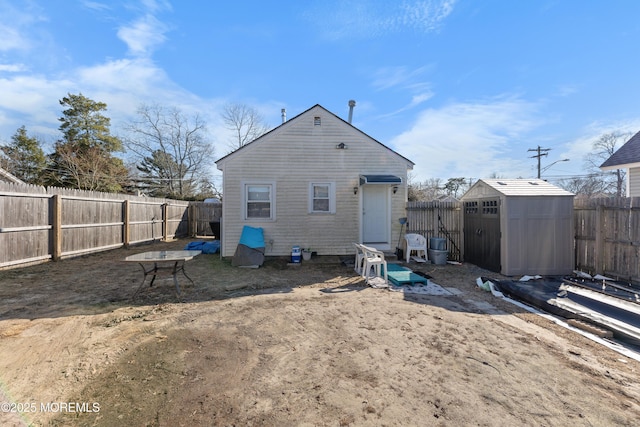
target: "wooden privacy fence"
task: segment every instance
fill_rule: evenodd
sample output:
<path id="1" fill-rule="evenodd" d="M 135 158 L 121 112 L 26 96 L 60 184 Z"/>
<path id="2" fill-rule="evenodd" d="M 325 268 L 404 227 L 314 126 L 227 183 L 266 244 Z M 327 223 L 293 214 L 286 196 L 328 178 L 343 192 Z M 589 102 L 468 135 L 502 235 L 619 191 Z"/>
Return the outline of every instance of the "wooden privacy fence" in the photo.
<path id="1" fill-rule="evenodd" d="M 633 198 L 616 198 L 574 199 L 575 255 L 575 267 L 591 274 L 601 274 L 633 283 L 640 283 L 640 197 Z M 419 233 L 428 238 L 439 237 L 447 239 L 447 246 L 450 260 L 464 261 L 462 211 L 460 202 L 432 202 L 408 202 L 407 207 L 407 222 L 406 229 L 408 233 Z"/>
<path id="2" fill-rule="evenodd" d="M 220 227 L 222 204 L 214 204 L 65 189 L 12 184 L 0 182 L 0 269 L 76 256 L 135 244 L 178 237 L 215 235 Z M 640 197 L 632 198 L 604 198 L 574 201 L 575 251 L 576 268 L 594 274 L 602 274 L 635 283 L 640 283 Z M 406 232 L 421 234 L 428 238 L 437 237 L 446 239 L 449 260 L 464 261 L 462 202 L 408 202 Z"/>
<path id="3" fill-rule="evenodd" d="M 462 203 L 458 201 L 430 201 L 426 202 L 407 202 L 407 217 L 406 232 L 420 234 L 424 236 L 428 239 L 434 237 L 443 238 L 447 241 L 446 245 L 449 260 L 462 261 L 462 211 Z"/>
<path id="4" fill-rule="evenodd" d="M 576 199 L 574 203 L 575 243 L 575 252 L 576 268 L 594 274 L 600 274 L 634 283 L 640 283 L 640 197 L 632 198 L 604 198 L 584 200 Z"/>
<path id="5" fill-rule="evenodd" d="M 0 183 L 0 268 L 59 259 L 141 243 L 189 235 L 188 202 L 164 199 L 56 188 Z"/>
<path id="6" fill-rule="evenodd" d="M 189 208 L 190 234 L 194 236 L 213 236 L 218 239 L 220 239 L 220 228 L 222 213 L 222 203 L 190 202 Z"/>

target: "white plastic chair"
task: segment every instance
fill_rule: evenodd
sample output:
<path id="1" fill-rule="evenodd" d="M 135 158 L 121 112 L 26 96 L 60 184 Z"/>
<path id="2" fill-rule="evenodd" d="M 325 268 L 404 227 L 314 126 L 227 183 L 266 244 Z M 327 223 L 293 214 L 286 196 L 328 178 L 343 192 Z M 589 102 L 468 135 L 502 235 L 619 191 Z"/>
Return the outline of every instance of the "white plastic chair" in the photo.
<path id="1" fill-rule="evenodd" d="M 355 265 L 354 269 L 358 274 L 362 275 L 362 274 L 364 267 L 364 262 L 365 254 L 364 250 L 360 244 L 354 242 L 353 244 L 355 248 Z"/>
<path id="2" fill-rule="evenodd" d="M 425 261 L 427 260 L 427 240 L 423 235 L 410 233 L 405 235 L 406 247 L 405 255 L 407 264 L 409 262 L 412 251 L 413 253 L 414 251 L 419 258 L 422 253 Z"/>
<path id="3" fill-rule="evenodd" d="M 364 263 L 361 275 L 365 278 L 367 285 L 372 277 L 370 275 L 372 267 L 374 270 L 374 277 L 382 277 L 384 281 L 384 284 L 388 284 L 387 263 L 384 257 L 384 253 L 373 248 L 364 245 L 360 245 L 364 252 Z"/>

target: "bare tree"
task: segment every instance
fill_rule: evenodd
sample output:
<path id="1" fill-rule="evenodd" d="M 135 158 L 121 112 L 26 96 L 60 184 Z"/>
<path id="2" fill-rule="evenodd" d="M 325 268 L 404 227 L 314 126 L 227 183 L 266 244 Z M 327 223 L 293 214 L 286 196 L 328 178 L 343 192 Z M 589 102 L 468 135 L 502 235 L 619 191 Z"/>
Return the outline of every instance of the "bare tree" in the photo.
<path id="1" fill-rule="evenodd" d="M 440 178 L 433 178 L 420 182 L 416 182 L 413 175 L 409 172 L 408 181 L 408 201 L 426 201 L 433 200 L 444 193 L 443 192 L 444 184 Z"/>
<path id="2" fill-rule="evenodd" d="M 607 189 L 611 187 L 606 181 L 602 179 L 602 173 L 592 174 L 581 177 L 583 176 L 562 179 L 556 183 L 562 188 L 573 193 L 578 196 L 588 198 L 601 197 L 607 194 Z"/>
<path id="3" fill-rule="evenodd" d="M 197 114 L 189 118 L 176 108 L 168 109 L 156 104 L 150 106 L 142 104 L 137 110 L 138 118 L 128 124 L 125 129 L 129 133 L 124 139 L 126 147 L 138 157 L 137 167 L 142 173 L 142 178 L 146 180 L 146 186 L 153 196 L 169 196 L 183 199 L 192 198 L 197 195 L 200 185 L 207 180 L 207 160 L 213 158 L 213 145 L 205 139 L 205 124 Z"/>
<path id="4" fill-rule="evenodd" d="M 601 135 L 599 139 L 593 143 L 593 151 L 585 157 L 585 164 L 588 170 L 593 173 L 593 179 L 603 178 L 602 180 L 605 185 L 602 185 L 604 192 L 613 193 L 620 198 L 625 195 L 625 187 L 626 171 L 623 169 L 618 169 L 603 174 L 599 167 L 606 160 L 622 145 L 631 138 L 632 133 L 626 132 L 615 131 Z"/>
<path id="5" fill-rule="evenodd" d="M 222 114 L 222 118 L 227 129 L 233 132 L 233 138 L 229 145 L 232 150 L 238 149 L 266 133 L 270 128 L 261 114 L 253 108 L 244 104 L 229 104 L 224 107 Z"/>

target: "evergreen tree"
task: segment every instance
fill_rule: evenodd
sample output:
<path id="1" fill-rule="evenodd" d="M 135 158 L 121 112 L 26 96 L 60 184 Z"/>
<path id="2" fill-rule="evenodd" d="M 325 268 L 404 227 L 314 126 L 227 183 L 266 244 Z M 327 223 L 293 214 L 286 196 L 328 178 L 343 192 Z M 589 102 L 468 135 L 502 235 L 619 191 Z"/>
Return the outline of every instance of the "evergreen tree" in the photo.
<path id="1" fill-rule="evenodd" d="M 144 186 L 147 187 L 149 195 L 155 197 L 175 197 L 179 195 L 180 189 L 179 183 L 184 179 L 184 174 L 180 172 L 180 167 L 171 154 L 161 150 L 155 150 L 151 155 L 143 158 L 137 168 L 142 173 L 142 177 L 145 178 Z"/>
<path id="2" fill-rule="evenodd" d="M 59 118 L 61 124 L 59 128 L 63 135 L 62 139 L 58 140 L 51 158 L 53 170 L 49 177 L 49 184 L 65 187 L 108 192 L 121 192 L 128 175 L 126 167 L 121 159 L 114 157 L 113 152 L 122 151 L 122 141 L 110 134 L 110 119 L 102 114 L 107 108 L 105 103 L 94 101 L 80 94 L 76 95 L 69 94 L 59 102 L 63 107 L 67 107 L 63 112 L 63 117 Z"/>
<path id="3" fill-rule="evenodd" d="M 46 157 L 37 138 L 28 136 L 25 126 L 21 126 L 11 138 L 11 143 L 0 148 L 5 157 L 5 169 L 18 178 L 27 183 L 38 185 L 44 185 L 44 174 L 47 163 Z"/>

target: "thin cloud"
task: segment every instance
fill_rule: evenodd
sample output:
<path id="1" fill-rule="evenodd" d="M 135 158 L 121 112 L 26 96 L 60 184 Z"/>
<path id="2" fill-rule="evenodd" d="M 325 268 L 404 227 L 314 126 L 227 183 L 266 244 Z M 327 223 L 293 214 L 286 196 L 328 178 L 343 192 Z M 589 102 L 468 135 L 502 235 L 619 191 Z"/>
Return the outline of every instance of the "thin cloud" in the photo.
<path id="1" fill-rule="evenodd" d="M 168 30 L 167 26 L 157 19 L 152 15 L 146 15 L 127 25 L 119 28 L 117 34 L 119 38 L 127 44 L 130 53 L 135 56 L 148 56 L 159 46 L 165 42 L 166 38 L 164 34 Z"/>
<path id="2" fill-rule="evenodd" d="M 6 25 L 0 24 L 0 51 L 19 50 L 26 50 L 30 46 L 30 42 L 26 39 L 25 39 L 17 28 L 13 28 Z"/>
<path id="3" fill-rule="evenodd" d="M 436 31 L 444 20 L 452 13 L 456 0 L 447 0 L 445 1 L 429 1 L 405 2 L 399 5 L 399 10 L 402 12 L 397 15 L 398 26 L 402 27 L 404 26 L 414 28 L 420 31 L 425 32 Z"/>
<path id="4" fill-rule="evenodd" d="M 439 109 L 427 109 L 420 114 L 410 129 L 393 139 L 390 144 L 417 164 L 413 172 L 418 181 L 430 178 L 469 177 L 486 177 L 495 173 L 507 177 L 518 177 L 528 172 L 528 166 L 523 162 L 515 162 L 503 155 L 508 149 L 509 141 L 522 139 L 525 134 L 539 125 L 536 115 L 537 105 L 518 99 L 500 99 L 493 102 L 452 104 Z"/>
<path id="5" fill-rule="evenodd" d="M 85 8 L 100 12 L 111 10 L 111 7 L 107 4 L 100 2 L 86 0 L 81 2 L 81 3 Z"/>
<path id="6" fill-rule="evenodd" d="M 17 7 L 9 1 L 0 1 L 0 52 L 5 52 L 14 50 L 19 51 L 26 51 L 32 48 L 34 44 L 29 35 L 32 34 L 30 30 L 35 27 L 37 23 L 45 20 L 36 4 L 23 4 L 22 7 Z"/>
<path id="7" fill-rule="evenodd" d="M 399 86 L 411 86 L 416 84 L 415 81 L 420 78 L 430 67 L 425 66 L 413 69 L 403 66 L 397 66 L 395 67 L 385 67 L 378 70 L 375 73 L 372 85 L 377 91 Z"/>
<path id="8" fill-rule="evenodd" d="M 27 70 L 27 67 L 23 64 L 0 64 L 0 72 L 6 72 L 15 73 L 25 71 Z"/>
<path id="9" fill-rule="evenodd" d="M 168 0 L 141 0 L 143 7 L 151 13 L 155 13 L 163 11 L 172 11 L 172 6 Z"/>
<path id="10" fill-rule="evenodd" d="M 403 32 L 409 29 L 425 33 L 437 31 L 445 19 L 452 13 L 456 0 L 405 1 L 398 4 L 387 1 L 369 0 L 367 1 L 347 1 L 325 2 L 305 13 L 305 17 L 319 27 L 324 37 L 333 40 L 339 40 L 347 38 L 366 38 L 375 37 L 385 34 Z"/>
<path id="11" fill-rule="evenodd" d="M 410 97 L 410 101 L 405 105 L 390 113 L 383 114 L 380 118 L 393 116 L 416 107 L 430 99 L 435 95 L 431 89 L 430 84 L 422 81 L 423 75 L 429 68 L 428 66 L 421 67 L 416 69 L 410 69 L 407 67 L 399 66 L 397 67 L 386 67 L 381 69 L 376 72 L 372 85 L 377 90 L 397 90 L 409 93 Z"/>

